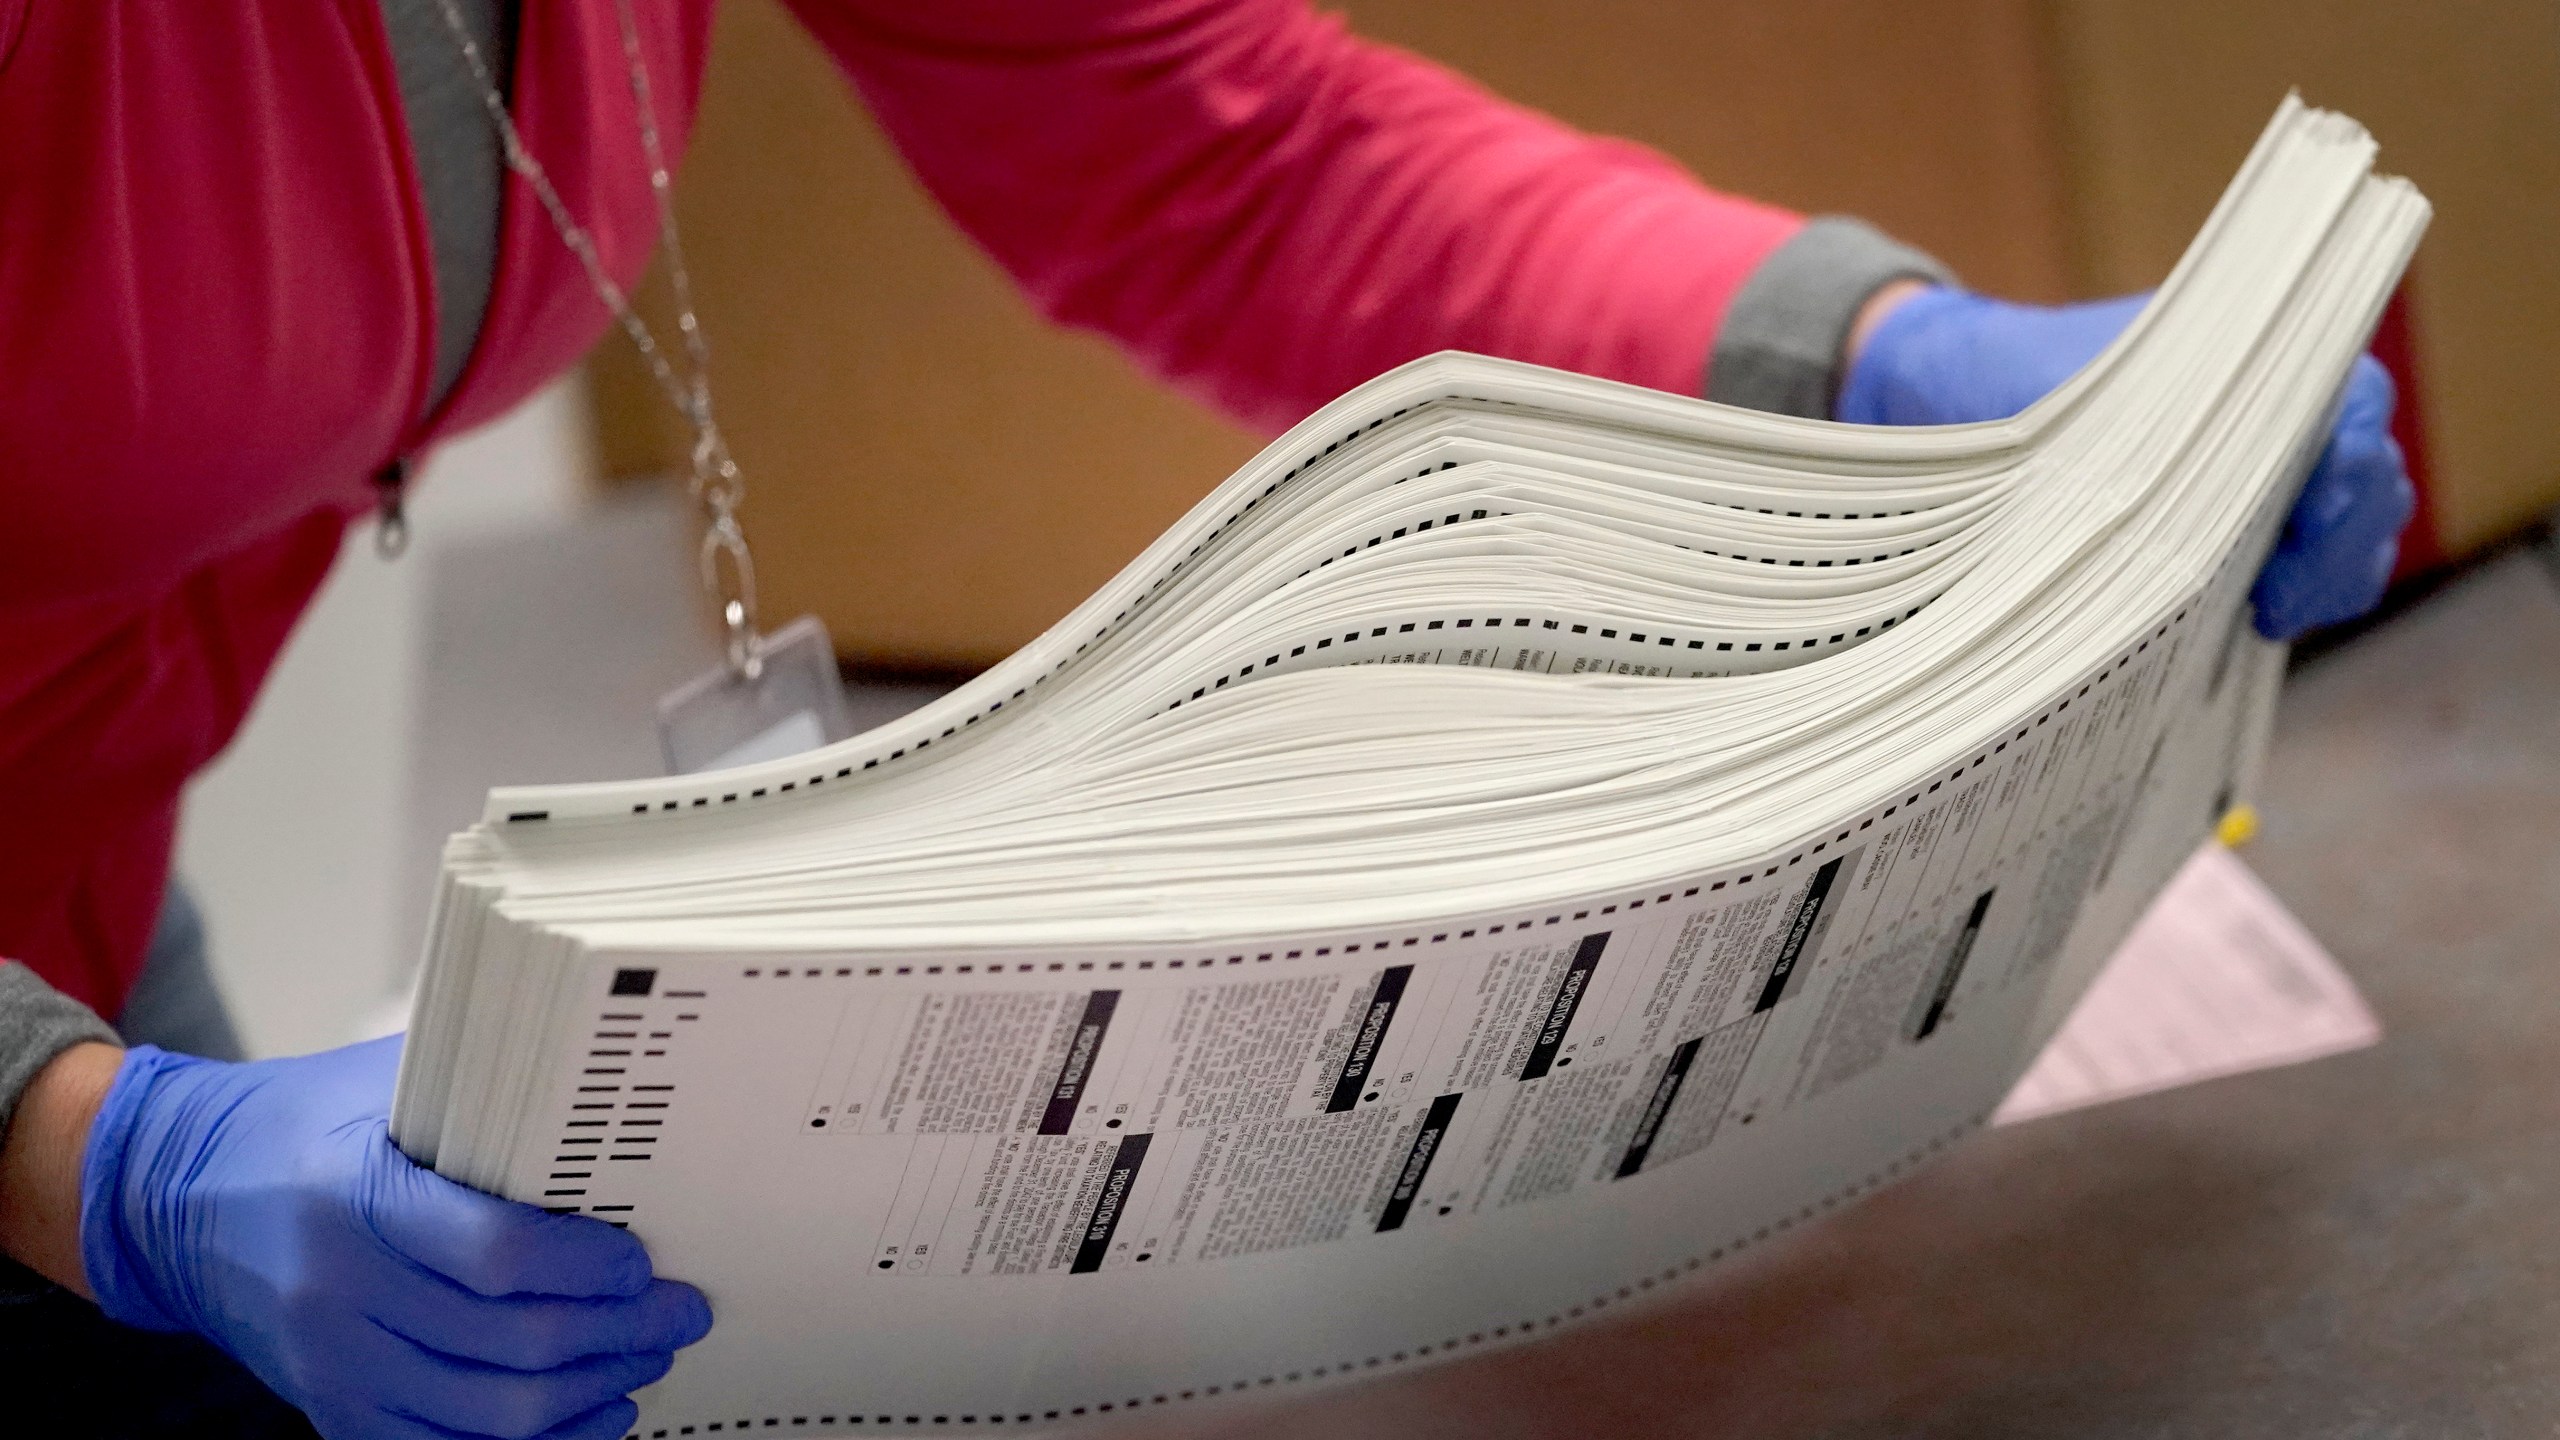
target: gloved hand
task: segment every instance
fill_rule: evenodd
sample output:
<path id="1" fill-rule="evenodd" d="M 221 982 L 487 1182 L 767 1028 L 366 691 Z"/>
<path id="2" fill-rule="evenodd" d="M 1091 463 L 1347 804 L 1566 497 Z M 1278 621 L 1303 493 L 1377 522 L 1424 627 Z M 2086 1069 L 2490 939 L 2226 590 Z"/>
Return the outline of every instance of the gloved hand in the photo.
<path id="1" fill-rule="evenodd" d="M 396 1037 L 303 1058 L 225 1065 L 140 1047 L 128 1053 L 91 1129 L 82 1176 L 81 1247 L 87 1279 L 108 1316 L 145 1329 L 193 1329 L 214 1341 L 312 1419 L 330 1440 L 453 1440 L 453 1436 L 620 1440 L 638 1413 L 625 1394 L 664 1375 L 675 1351 L 708 1333 L 709 1307 L 692 1287 L 653 1278 L 643 1246 L 628 1233 L 585 1216 L 555 1215 L 472 1191 L 415 1166 L 389 1142 L 386 1121 L 401 1041 Z"/>
<path id="2" fill-rule="evenodd" d="M 2015 414 L 2077 372 L 2129 323 L 2146 300 L 2141 296 L 2058 307 L 2013 304 L 1953 289 L 1929 288 L 1909 296 L 1878 321 L 1852 359 L 1835 409 L 1838 420 L 1870 424 L 1948 424 L 1996 419 Z M 2286 639 L 2361 615 L 2379 602 L 2395 561 L 2399 533 L 2414 511 L 2415 496 L 2400 449 L 2389 433 L 2395 394 L 2387 372 L 2368 355 L 2358 360 L 2347 381 L 2340 417 L 2252 591 L 2256 629 L 2269 639 Z"/>

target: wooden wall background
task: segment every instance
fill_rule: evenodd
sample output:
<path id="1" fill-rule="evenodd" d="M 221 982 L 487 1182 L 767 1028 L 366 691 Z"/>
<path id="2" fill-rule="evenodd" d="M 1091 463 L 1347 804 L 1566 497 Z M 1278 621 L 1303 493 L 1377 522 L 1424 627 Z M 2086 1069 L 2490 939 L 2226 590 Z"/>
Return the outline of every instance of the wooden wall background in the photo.
<path id="1" fill-rule="evenodd" d="M 2560 228 L 2560 5 L 2514 0 L 1941 0 L 1902 6 L 1847 0 L 1350 0 L 1348 15 L 1364 33 L 1429 54 L 1528 104 L 1666 150 L 1713 184 L 1806 210 L 1858 213 L 1943 256 L 1976 288 L 2040 301 L 2137 288 L 2164 272 L 2287 87 L 2360 116 L 2384 138 L 2387 166 L 2416 176 L 2440 207 L 2416 293 L 2440 485 L 2431 507 L 2450 548 L 2478 545 L 2560 498 L 2560 433 L 2519 397 L 2552 390 L 2560 315 Z M 1259 440 L 1151 382 L 1099 340 L 1049 330 L 925 198 L 825 58 L 772 0 L 726 0 L 680 203 L 731 443 L 745 469 L 769 617 L 817 610 L 856 663 L 965 670 L 996 659 L 1071 607 L 1253 450 Z M 598 416 L 609 471 L 668 469 L 683 443 L 623 346 L 613 342 L 593 362 Z"/>

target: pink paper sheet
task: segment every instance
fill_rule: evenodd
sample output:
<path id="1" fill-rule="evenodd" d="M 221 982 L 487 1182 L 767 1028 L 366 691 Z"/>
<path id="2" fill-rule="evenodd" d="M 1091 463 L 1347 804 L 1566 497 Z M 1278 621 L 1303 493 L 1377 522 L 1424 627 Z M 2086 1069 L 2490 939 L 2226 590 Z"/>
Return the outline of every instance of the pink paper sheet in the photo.
<path id="1" fill-rule="evenodd" d="M 2188 862 L 2143 918 L 1994 1117 L 1994 1124 L 2010 1123 L 2218 1077 L 2304 1061 L 2374 1044 L 2381 1028 L 2348 977 L 2315 939 L 2226 847 L 2210 842 Z"/>

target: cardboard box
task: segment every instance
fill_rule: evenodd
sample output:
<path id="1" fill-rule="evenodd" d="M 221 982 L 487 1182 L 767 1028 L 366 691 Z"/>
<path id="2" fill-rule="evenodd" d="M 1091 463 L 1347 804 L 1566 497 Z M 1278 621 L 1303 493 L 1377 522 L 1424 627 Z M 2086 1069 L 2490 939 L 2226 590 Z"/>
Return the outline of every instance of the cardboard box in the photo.
<path id="1" fill-rule="evenodd" d="M 2166 272 L 2285 90 L 2359 116 L 2383 139 L 2385 168 L 2414 176 L 2439 209 L 2392 337 L 2412 395 L 2402 429 L 2428 491 L 2413 554 L 2425 561 L 2477 550 L 2560 502 L 2560 432 L 2540 412 L 2560 365 L 2560 8 L 2542 0 L 2252 0 L 1947 0 L 1893 8 L 1859 0 L 1352 0 L 1349 16 L 1366 33 L 1434 56 L 1529 105 L 1666 150 L 1713 184 L 1807 210 L 1861 214 L 1946 258 L 1975 289 L 2041 301 L 2143 288 Z M 1256 447 L 1256 439 L 1143 379 L 1102 342 L 1048 330 L 921 193 L 825 58 L 771 0 L 724 4 L 700 126 L 680 197 L 725 420 L 751 488 L 747 509 L 771 618 L 815 609 L 858 663 L 962 670 L 992 661 L 1066 611 Z M 667 469 L 683 452 L 671 418 L 617 340 L 598 353 L 595 386 L 609 469 Z"/>

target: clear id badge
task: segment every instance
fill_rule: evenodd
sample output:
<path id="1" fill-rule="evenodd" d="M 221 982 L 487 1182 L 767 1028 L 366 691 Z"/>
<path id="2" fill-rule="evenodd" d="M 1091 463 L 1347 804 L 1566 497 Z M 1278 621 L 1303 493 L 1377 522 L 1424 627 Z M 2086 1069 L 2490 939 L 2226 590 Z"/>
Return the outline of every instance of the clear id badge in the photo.
<path id="1" fill-rule="evenodd" d="M 849 737 L 852 731 L 833 646 L 823 623 L 806 614 L 756 641 L 755 665 L 745 670 L 724 663 L 667 694 L 658 703 L 658 728 L 669 774 L 682 774 L 721 769 L 785 757 Z"/>

